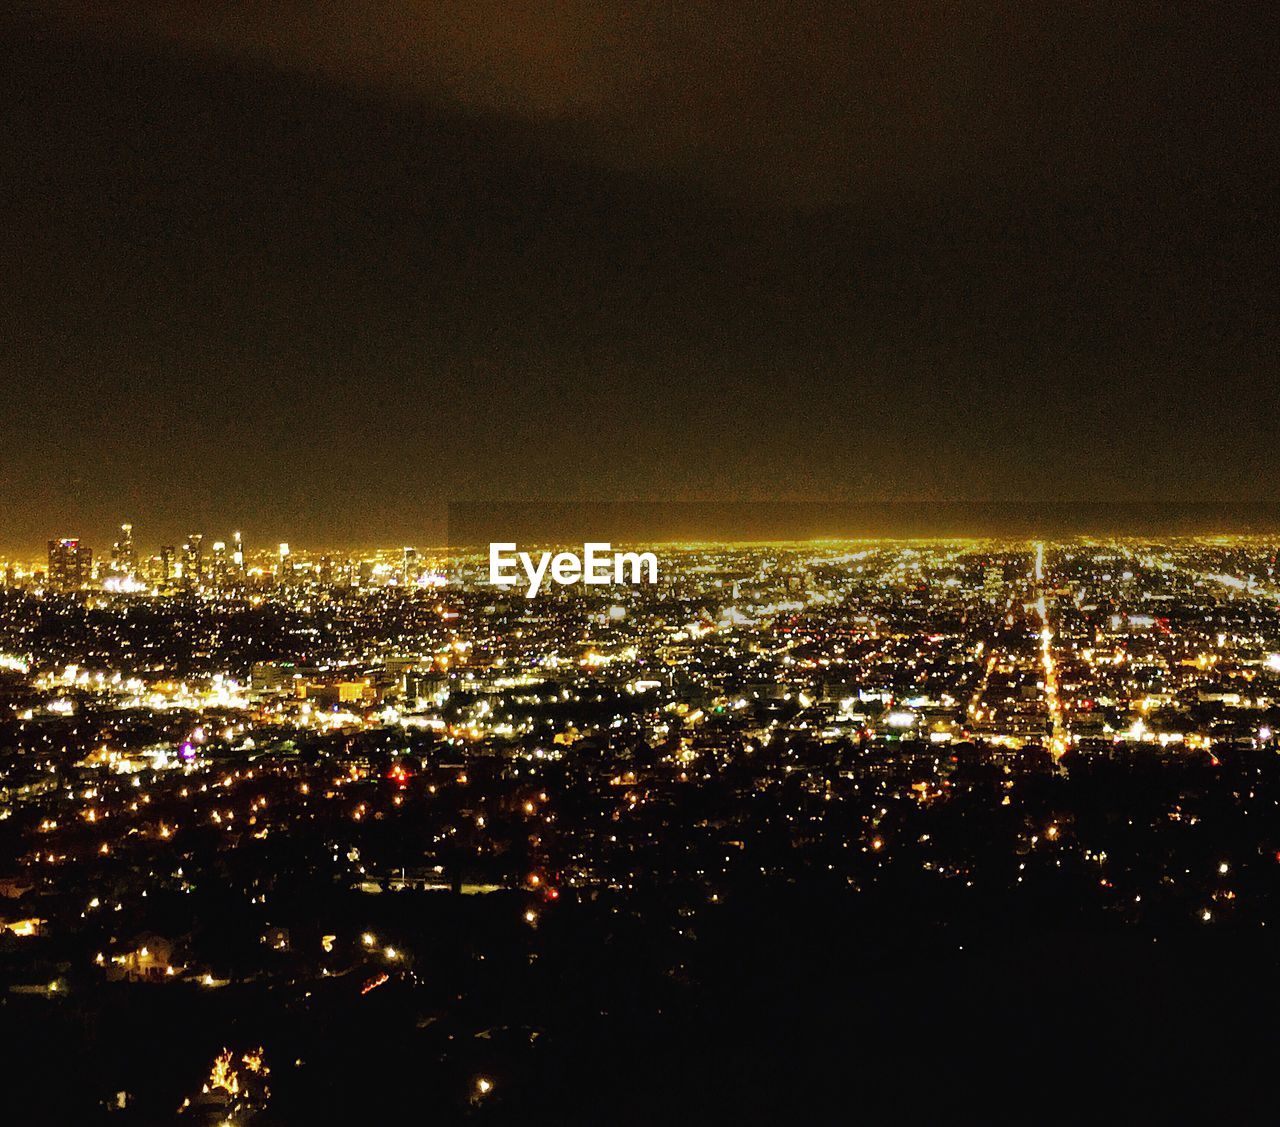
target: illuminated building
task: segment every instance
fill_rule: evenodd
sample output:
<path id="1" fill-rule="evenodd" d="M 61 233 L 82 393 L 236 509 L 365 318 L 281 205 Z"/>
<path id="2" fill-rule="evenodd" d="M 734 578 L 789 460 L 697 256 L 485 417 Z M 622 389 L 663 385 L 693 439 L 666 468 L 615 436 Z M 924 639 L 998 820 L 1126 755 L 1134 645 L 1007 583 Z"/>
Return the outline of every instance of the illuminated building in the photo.
<path id="1" fill-rule="evenodd" d="M 183 546 L 182 577 L 186 585 L 195 587 L 200 585 L 203 577 L 203 533 L 191 533 Z"/>
<path id="2" fill-rule="evenodd" d="M 76 539 L 65 538 L 48 541 L 48 584 L 54 591 L 65 592 L 77 590 L 90 580 L 92 571 L 92 550 Z"/>
<path id="3" fill-rule="evenodd" d="M 221 589 L 227 581 L 227 555 L 225 541 L 215 541 L 212 546 L 211 571 L 211 580 L 215 589 Z"/>
<path id="4" fill-rule="evenodd" d="M 111 560 L 112 570 L 126 576 L 133 576 L 136 571 L 136 558 L 133 537 L 133 525 L 127 522 L 120 525 L 121 537 L 113 544 Z"/>
<path id="5" fill-rule="evenodd" d="M 175 570 L 175 559 L 176 551 L 173 545 L 165 545 L 160 548 L 159 554 L 160 574 L 161 581 L 166 584 L 170 582 L 177 577 Z"/>

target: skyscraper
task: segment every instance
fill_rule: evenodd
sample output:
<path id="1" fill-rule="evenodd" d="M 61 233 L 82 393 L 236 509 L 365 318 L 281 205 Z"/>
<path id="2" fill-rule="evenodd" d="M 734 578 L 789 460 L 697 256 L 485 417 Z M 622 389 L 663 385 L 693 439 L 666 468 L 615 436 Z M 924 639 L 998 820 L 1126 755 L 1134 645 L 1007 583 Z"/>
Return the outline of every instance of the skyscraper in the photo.
<path id="1" fill-rule="evenodd" d="M 131 577 L 136 573 L 136 560 L 133 537 L 133 525 L 127 522 L 120 525 L 121 537 L 113 544 L 111 562 L 113 571 Z"/>
<path id="2" fill-rule="evenodd" d="M 227 561 L 226 544 L 222 541 L 215 541 L 212 546 L 212 562 L 211 573 L 212 583 L 215 589 L 220 590 L 225 586 L 227 579 Z"/>
<path id="3" fill-rule="evenodd" d="M 184 545 L 182 575 L 185 585 L 193 587 L 199 586 L 203 577 L 203 533 L 191 533 Z"/>
<path id="4" fill-rule="evenodd" d="M 48 540 L 48 585 L 53 591 L 66 592 L 77 590 L 90 580 L 92 569 L 92 550 L 73 538 Z"/>

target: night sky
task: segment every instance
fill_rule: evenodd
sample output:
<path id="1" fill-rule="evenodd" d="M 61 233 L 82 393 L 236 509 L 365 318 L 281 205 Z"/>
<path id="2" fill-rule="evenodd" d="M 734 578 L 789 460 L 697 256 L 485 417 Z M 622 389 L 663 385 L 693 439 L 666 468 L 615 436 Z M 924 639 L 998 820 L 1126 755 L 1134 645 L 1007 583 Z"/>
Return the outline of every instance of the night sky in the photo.
<path id="1" fill-rule="evenodd" d="M 376 0 L 356 4 L 167 3 L 30 3 L 0 20 L 6 62 L 0 70 L 0 548 L 33 549 L 55 534 L 108 542 L 114 524 L 132 518 L 143 549 L 193 531 L 319 546 L 433 541 L 457 498 L 1269 500 L 1277 490 L 1280 109 L 1272 5 L 1113 3 L 617 3 Z"/>

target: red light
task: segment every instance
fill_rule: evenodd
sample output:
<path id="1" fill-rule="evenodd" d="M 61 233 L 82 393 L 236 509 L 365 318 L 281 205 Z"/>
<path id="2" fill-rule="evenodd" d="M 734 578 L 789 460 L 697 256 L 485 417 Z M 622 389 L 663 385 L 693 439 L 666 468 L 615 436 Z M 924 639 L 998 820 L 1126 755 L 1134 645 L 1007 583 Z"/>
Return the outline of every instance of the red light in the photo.
<path id="1" fill-rule="evenodd" d="M 367 994 L 378 987 L 384 984 L 390 979 L 386 973 L 382 973 L 364 984 L 360 992 L 362 996 Z"/>

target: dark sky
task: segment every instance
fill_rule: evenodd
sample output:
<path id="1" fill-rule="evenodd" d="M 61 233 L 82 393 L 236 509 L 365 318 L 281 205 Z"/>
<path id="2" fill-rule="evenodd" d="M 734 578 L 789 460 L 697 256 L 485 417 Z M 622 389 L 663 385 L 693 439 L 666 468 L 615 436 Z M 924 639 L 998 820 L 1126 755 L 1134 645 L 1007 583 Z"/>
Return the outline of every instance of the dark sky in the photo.
<path id="1" fill-rule="evenodd" d="M 618 3 L 362 3 L 30 3 L 0 23 L 6 42 L 0 77 L 0 547 L 29 548 L 57 533 L 104 542 L 118 521 L 133 518 L 144 548 L 194 530 L 330 545 L 438 539 L 445 502 L 454 498 L 1271 500 L 1276 493 L 1279 108 L 1273 5 L 1033 2 Z"/>

